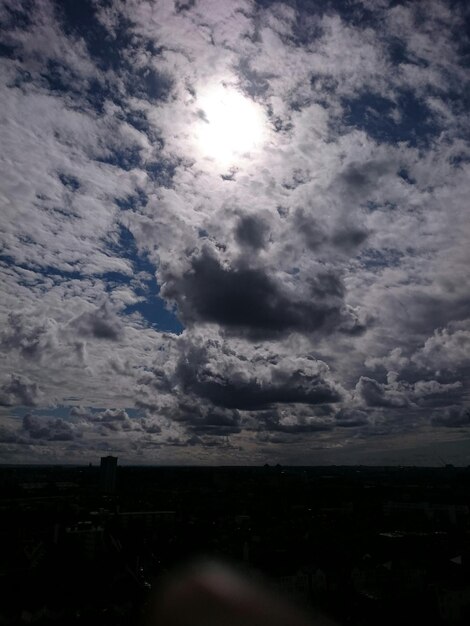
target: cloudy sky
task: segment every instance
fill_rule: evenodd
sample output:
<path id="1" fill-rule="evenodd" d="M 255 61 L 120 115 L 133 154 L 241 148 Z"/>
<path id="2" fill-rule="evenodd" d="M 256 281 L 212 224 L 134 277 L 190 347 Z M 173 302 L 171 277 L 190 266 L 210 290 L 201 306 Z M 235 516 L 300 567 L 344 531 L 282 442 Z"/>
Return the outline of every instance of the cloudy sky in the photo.
<path id="1" fill-rule="evenodd" d="M 128 463 L 219 464 L 470 464 L 470 288 L 469 284 L 470 238 L 470 11 L 465 1 L 325 0 L 318 1 L 220 0 L 4 0 L 0 5 L 0 272 L 0 459 L 4 462 L 94 462 L 108 452 Z"/>

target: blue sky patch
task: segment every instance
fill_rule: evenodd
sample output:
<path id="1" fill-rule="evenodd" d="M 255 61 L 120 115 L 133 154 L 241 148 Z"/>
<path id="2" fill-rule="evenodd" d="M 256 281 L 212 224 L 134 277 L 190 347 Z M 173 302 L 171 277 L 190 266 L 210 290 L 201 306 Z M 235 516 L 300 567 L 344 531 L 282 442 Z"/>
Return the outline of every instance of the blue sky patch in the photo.
<path id="1" fill-rule="evenodd" d="M 364 268 L 371 270 L 381 270 L 390 267 L 395 267 L 399 266 L 403 254 L 399 250 L 393 249 L 387 249 L 367 248 L 360 255 L 359 259 Z"/>
<path id="2" fill-rule="evenodd" d="M 132 42 L 132 33 L 129 28 L 130 23 L 120 19 L 116 28 L 116 32 L 111 34 L 97 18 L 95 4 L 90 0 L 61 0 L 56 2 L 57 14 L 62 21 L 65 32 L 83 38 L 90 54 L 101 69 L 106 70 L 110 69 L 117 70 L 123 65 L 123 52 Z"/>
<path id="3" fill-rule="evenodd" d="M 170 160 L 161 158 L 160 160 L 147 164 L 146 164 L 145 168 L 152 181 L 163 187 L 171 188 L 173 179 L 178 163 Z"/>
<path id="4" fill-rule="evenodd" d="M 398 92 L 395 101 L 367 91 L 355 99 L 343 100 L 345 114 L 342 122 L 365 131 L 377 141 L 389 143 L 407 142 L 412 146 L 428 145 L 431 140 L 439 133 L 440 127 L 434 119 L 430 110 L 425 104 L 409 91 Z M 395 112 L 397 119 L 391 117 Z"/>
<path id="5" fill-rule="evenodd" d="M 148 197 L 146 193 L 142 190 L 136 190 L 138 191 L 134 194 L 129 195 L 123 198 L 116 198 L 115 201 L 118 207 L 123 211 L 140 209 L 146 205 L 148 201 Z"/>
<path id="6" fill-rule="evenodd" d="M 109 147 L 105 153 L 97 157 L 96 160 L 100 162 L 115 166 L 126 171 L 129 171 L 137 167 L 141 164 L 140 147 L 136 146 L 128 147 L 116 149 Z"/>
<path id="7" fill-rule="evenodd" d="M 149 326 L 159 331 L 180 334 L 184 331 L 184 327 L 176 316 L 176 313 L 169 310 L 164 300 L 158 296 L 160 290 L 156 281 L 157 280 L 147 281 L 147 299 L 142 302 L 127 306 L 123 313 L 128 314 L 136 312 L 140 313 Z"/>
<path id="8" fill-rule="evenodd" d="M 129 229 L 120 223 L 118 241 L 108 244 L 112 251 L 119 254 L 121 258 L 126 258 L 131 262 L 135 276 L 142 271 L 152 277 L 140 281 L 140 287 L 134 287 L 135 294 L 146 299 L 139 302 L 125 307 L 122 314 L 127 315 L 137 312 L 144 318 L 148 325 L 160 331 L 180 334 L 184 328 L 173 311 L 169 310 L 164 300 L 159 296 L 160 288 L 155 278 L 155 267 L 149 260 L 146 254 L 139 253 L 134 237 Z M 120 284 L 131 284 L 133 278 L 120 273 L 107 273 L 102 276 L 108 283 L 108 289 L 111 290 Z"/>

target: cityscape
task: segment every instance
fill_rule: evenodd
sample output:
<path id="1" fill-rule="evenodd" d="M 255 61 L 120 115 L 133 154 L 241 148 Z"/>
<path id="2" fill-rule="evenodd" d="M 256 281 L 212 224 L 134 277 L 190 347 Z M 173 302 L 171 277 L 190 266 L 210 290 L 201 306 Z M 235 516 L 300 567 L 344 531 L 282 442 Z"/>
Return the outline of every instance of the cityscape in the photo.
<path id="1" fill-rule="evenodd" d="M 463 0 L 0 0 L 0 594 L 0 626 L 462 626 L 470 624 L 470 4 Z"/>
<path id="2" fill-rule="evenodd" d="M 307 613 L 315 610 L 338 624 L 362 625 L 427 623 L 437 626 L 467 624 L 470 612 L 470 469 L 448 465 L 440 468 L 340 466 L 318 467 L 153 467 L 119 466 L 117 457 L 107 456 L 94 466 L 3 466 L 0 471 L 1 497 L 1 582 L 4 600 L 0 609 L 0 624 L 144 624 L 148 603 L 169 572 L 202 560 L 219 562 L 240 571 L 247 581 L 263 580 L 270 590 Z"/>

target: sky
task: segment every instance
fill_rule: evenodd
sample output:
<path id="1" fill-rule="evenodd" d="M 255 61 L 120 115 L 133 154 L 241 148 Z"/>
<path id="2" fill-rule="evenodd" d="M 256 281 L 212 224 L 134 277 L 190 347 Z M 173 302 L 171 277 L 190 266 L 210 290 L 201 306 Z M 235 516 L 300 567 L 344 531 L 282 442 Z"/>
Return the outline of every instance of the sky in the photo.
<path id="1" fill-rule="evenodd" d="M 3 0 L 0 6 L 0 461 L 4 463 L 96 463 L 102 454 L 118 455 L 120 463 L 198 465 L 327 464 L 470 465 L 470 216 L 470 8 L 465 1 L 328 0 L 272 2 L 268 0 Z"/>

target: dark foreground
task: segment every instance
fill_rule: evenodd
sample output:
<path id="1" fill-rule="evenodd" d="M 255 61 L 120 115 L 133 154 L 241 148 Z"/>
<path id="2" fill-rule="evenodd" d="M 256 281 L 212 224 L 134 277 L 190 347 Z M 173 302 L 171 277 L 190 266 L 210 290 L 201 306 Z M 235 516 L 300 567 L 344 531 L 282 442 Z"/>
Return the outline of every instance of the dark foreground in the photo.
<path id="1" fill-rule="evenodd" d="M 470 468 L 265 467 L 261 468 L 161 468 L 117 467 L 116 487 L 100 482 L 100 467 L 1 467 L 0 472 L 0 583 L 1 589 L 0 624 L 142 624 L 147 607 L 169 570 L 202 556 L 242 567 L 247 581 L 263 578 L 266 584 L 295 603 L 323 611 L 340 624 L 361 625 L 426 624 L 438 626 L 470 623 Z"/>

